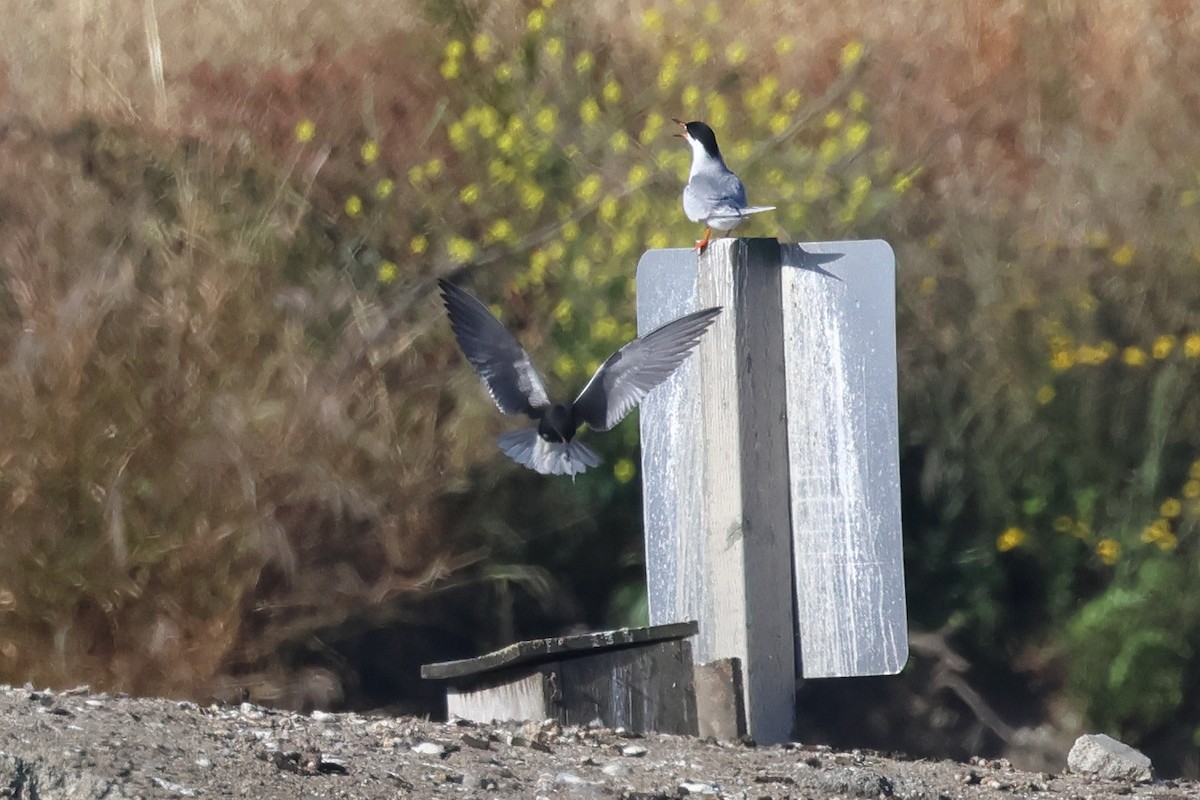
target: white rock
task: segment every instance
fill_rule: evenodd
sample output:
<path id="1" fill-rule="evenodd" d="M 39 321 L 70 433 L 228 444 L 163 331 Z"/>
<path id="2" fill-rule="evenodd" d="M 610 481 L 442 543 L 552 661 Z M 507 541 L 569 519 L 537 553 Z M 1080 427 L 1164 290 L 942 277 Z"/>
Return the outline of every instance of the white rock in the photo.
<path id="1" fill-rule="evenodd" d="M 700 782 L 686 781 L 680 784 L 679 789 L 680 793 L 687 795 L 714 795 L 718 794 L 718 790 L 713 784 Z"/>
<path id="2" fill-rule="evenodd" d="M 441 756 L 445 753 L 445 749 L 442 745 L 432 742 L 425 741 L 416 745 L 411 748 L 413 752 L 420 755 L 433 756 Z"/>
<path id="3" fill-rule="evenodd" d="M 1069 752 L 1067 761 L 1068 767 L 1072 772 L 1083 774 L 1092 774 L 1106 779 L 1144 782 L 1152 780 L 1153 774 L 1151 760 L 1141 752 L 1104 734 L 1089 734 L 1078 738 Z"/>
<path id="4" fill-rule="evenodd" d="M 640 745 L 633 744 L 629 744 L 622 747 L 621 750 L 622 755 L 633 757 L 641 757 L 647 754 L 647 748 Z"/>

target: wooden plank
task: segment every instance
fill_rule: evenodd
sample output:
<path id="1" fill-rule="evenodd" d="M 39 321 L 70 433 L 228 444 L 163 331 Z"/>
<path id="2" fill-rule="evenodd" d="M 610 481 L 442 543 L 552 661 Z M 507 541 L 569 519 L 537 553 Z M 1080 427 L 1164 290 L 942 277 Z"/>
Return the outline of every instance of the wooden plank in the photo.
<path id="1" fill-rule="evenodd" d="M 596 649 L 683 638 L 694 635 L 699 628 L 694 620 L 647 627 L 630 628 L 518 642 L 476 658 L 422 665 L 421 676 L 427 679 L 447 679 L 474 675 L 514 665 L 533 662 L 574 652 L 582 652 Z"/>
<path id="2" fill-rule="evenodd" d="M 623 727 L 631 731 L 696 735 L 698 729 L 693 681 L 691 647 L 687 641 L 675 639 L 561 661 L 554 685 L 559 689 L 559 720 L 568 725 L 585 725 L 598 718 L 607 727 Z"/>
<path id="3" fill-rule="evenodd" d="M 807 678 L 898 673 L 907 659 L 908 647 L 900 515 L 894 255 L 888 243 L 877 240 L 795 245 L 783 247 L 783 327 L 785 334 L 788 439 L 790 455 L 791 519 L 794 544 L 797 621 L 801 642 L 803 675 Z"/>
<path id="4" fill-rule="evenodd" d="M 544 673 L 535 667 L 526 667 L 523 674 L 513 671 L 500 672 L 491 680 L 482 680 L 472 684 L 469 688 L 447 687 L 447 715 L 478 722 L 535 720 L 539 721 L 556 716 L 548 699 L 549 691 Z"/>
<path id="5" fill-rule="evenodd" d="M 724 741 L 738 740 L 746 734 L 740 663 L 737 659 L 720 659 L 715 661 L 694 665 L 694 678 L 698 735 Z"/>
<path id="6" fill-rule="evenodd" d="M 727 239 L 714 242 L 702 257 L 689 250 L 662 250 L 646 252 L 638 266 L 638 325 L 642 333 L 698 308 L 720 305 L 726 308 L 680 370 L 642 402 L 641 420 L 643 492 L 651 623 L 661 624 L 683 619 L 698 619 L 699 631 L 694 648 L 698 661 L 737 657 L 743 666 L 746 719 L 749 734 L 762 744 L 788 740 L 794 723 L 794 635 L 785 412 L 779 243 L 772 239 Z"/>

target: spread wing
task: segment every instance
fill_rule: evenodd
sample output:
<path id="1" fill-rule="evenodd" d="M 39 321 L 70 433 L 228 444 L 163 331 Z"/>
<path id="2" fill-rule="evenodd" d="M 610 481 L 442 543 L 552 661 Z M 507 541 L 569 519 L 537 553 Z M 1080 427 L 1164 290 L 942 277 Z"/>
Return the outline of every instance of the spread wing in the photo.
<path id="1" fill-rule="evenodd" d="M 585 422 L 595 430 L 608 430 L 617 424 L 654 388 L 667 379 L 690 354 L 707 328 L 722 310 L 719 306 L 690 314 L 666 324 L 624 346 L 606 360 L 573 403 L 575 419 Z"/>
<path id="2" fill-rule="evenodd" d="M 460 348 L 482 379 L 485 386 L 498 408 L 506 414 L 523 414 L 539 419 L 541 409 L 550 405 L 542 380 L 532 365 L 528 354 L 486 306 L 467 291 L 444 280 L 439 280 L 443 301 Z"/>

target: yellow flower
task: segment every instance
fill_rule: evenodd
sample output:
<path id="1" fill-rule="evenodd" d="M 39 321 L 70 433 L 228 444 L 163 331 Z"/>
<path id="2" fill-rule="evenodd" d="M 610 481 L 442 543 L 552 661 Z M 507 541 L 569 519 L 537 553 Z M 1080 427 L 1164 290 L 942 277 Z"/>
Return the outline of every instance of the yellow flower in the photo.
<path id="1" fill-rule="evenodd" d="M 691 57 L 693 64 L 698 66 L 706 63 L 711 57 L 712 52 L 710 46 L 706 40 L 702 38 L 697 38 L 692 45 Z"/>
<path id="2" fill-rule="evenodd" d="M 1056 393 L 1055 389 L 1051 386 L 1047 384 L 1043 384 L 1037 391 L 1035 397 L 1039 405 L 1047 405 L 1054 400 Z"/>
<path id="3" fill-rule="evenodd" d="M 456 39 L 452 39 L 445 44 L 444 53 L 445 57 L 449 59 L 457 59 L 462 57 L 466 51 L 466 45 L 460 40 Z"/>
<path id="4" fill-rule="evenodd" d="M 551 37 L 545 41 L 544 50 L 548 56 L 555 59 L 561 57 L 563 50 L 563 43 L 561 39 L 557 37 Z"/>
<path id="5" fill-rule="evenodd" d="M 1065 533 L 1069 532 L 1072 528 L 1074 523 L 1070 516 L 1060 515 L 1053 520 L 1052 525 L 1053 528 L 1056 532 Z"/>
<path id="6" fill-rule="evenodd" d="M 594 55 L 589 51 L 581 51 L 576 57 L 574 63 L 574 67 L 577 73 L 581 74 L 591 70 L 594 64 Z"/>
<path id="7" fill-rule="evenodd" d="M 669 243 L 669 240 L 666 234 L 662 232 L 657 232 L 650 237 L 648 241 L 648 247 L 652 249 L 662 249 L 667 247 Z"/>
<path id="8" fill-rule="evenodd" d="M 589 175 L 581 181 L 575 191 L 576 196 L 587 203 L 600 193 L 600 175 Z"/>
<path id="9" fill-rule="evenodd" d="M 1110 353 L 1102 347 L 1096 347 L 1088 345 L 1080 345 L 1077 350 L 1075 355 L 1077 362 L 1090 366 L 1097 366 L 1106 362 L 1110 356 Z"/>
<path id="10" fill-rule="evenodd" d="M 408 177 L 411 183 L 416 184 L 422 183 L 425 177 L 425 172 L 423 167 L 419 165 L 409 168 Z"/>
<path id="11" fill-rule="evenodd" d="M 794 44 L 794 38 L 791 36 L 781 36 L 774 44 L 775 53 L 781 56 L 785 55 L 792 51 Z"/>
<path id="12" fill-rule="evenodd" d="M 562 378 L 567 378 L 571 376 L 575 370 L 576 366 L 575 360 L 569 355 L 564 353 L 558 356 L 554 365 L 554 370 L 557 375 Z"/>
<path id="13" fill-rule="evenodd" d="M 390 261 L 385 260 L 380 263 L 377 269 L 377 278 L 380 284 L 387 285 L 395 281 L 398 273 L 396 264 Z"/>
<path id="14" fill-rule="evenodd" d="M 314 122 L 309 119 L 304 119 L 296 124 L 294 131 L 294 136 L 296 141 L 303 144 L 312 141 L 315 136 L 316 128 Z"/>
<path id="15" fill-rule="evenodd" d="M 612 316 L 603 316 L 594 322 L 592 328 L 592 338 L 602 340 L 609 339 L 616 335 L 619 327 L 617 321 Z"/>
<path id="16" fill-rule="evenodd" d="M 1071 368 L 1075 362 L 1075 354 L 1068 350 L 1058 350 L 1052 356 L 1049 362 L 1050 367 L 1057 372 L 1062 372 Z"/>
<path id="17" fill-rule="evenodd" d="M 545 26 L 547 14 L 545 10 L 538 8 L 529 12 L 526 22 L 526 27 L 529 32 L 538 32 Z"/>
<path id="18" fill-rule="evenodd" d="M 1128 243 L 1126 243 L 1112 253 L 1111 258 L 1114 264 L 1123 267 L 1127 266 L 1132 263 L 1135 253 L 1134 248 Z"/>
<path id="19" fill-rule="evenodd" d="M 840 144 L 836 139 L 830 138 L 821 142 L 818 151 L 821 159 L 826 162 L 832 161 L 837 158 L 840 152 Z"/>
<path id="20" fill-rule="evenodd" d="M 363 205 L 361 198 L 356 195 L 352 195 L 346 199 L 344 206 L 344 210 L 347 216 L 352 217 L 357 217 L 362 213 Z"/>
<path id="21" fill-rule="evenodd" d="M 703 19 L 710 26 L 715 24 L 720 18 L 720 13 L 718 4 L 714 2 L 707 4 L 703 12 Z"/>
<path id="22" fill-rule="evenodd" d="M 785 111 L 794 112 L 801 105 L 802 99 L 802 95 L 798 90 L 792 89 L 787 92 L 783 97 L 782 103 Z"/>
<path id="23" fill-rule="evenodd" d="M 1141 367 L 1146 363 L 1147 357 L 1145 351 L 1138 347 L 1134 346 L 1130 346 L 1125 348 L 1122 354 L 1122 359 L 1125 364 L 1132 367 Z"/>
<path id="24" fill-rule="evenodd" d="M 484 58 L 491 53 L 493 44 L 491 39 L 487 34 L 481 33 L 475 36 L 472 41 L 472 49 L 478 58 Z"/>
<path id="25" fill-rule="evenodd" d="M 554 310 L 553 314 L 558 324 L 564 326 L 570 323 L 572 319 L 572 305 L 569 300 L 564 299 L 559 301 Z"/>
<path id="26" fill-rule="evenodd" d="M 1164 500 L 1160 507 L 1160 513 L 1164 518 L 1171 519 L 1178 517 L 1182 511 L 1182 504 L 1177 498 L 1169 498 Z"/>
<path id="27" fill-rule="evenodd" d="M 842 124 L 844 118 L 841 112 L 835 109 L 827 112 L 824 118 L 823 123 L 826 128 L 831 130 L 836 129 Z"/>
<path id="28" fill-rule="evenodd" d="M 589 97 L 580 105 L 579 115 L 582 122 L 586 124 L 591 124 L 597 121 L 600 116 L 600 109 L 599 105 L 594 98 Z"/>
<path id="29" fill-rule="evenodd" d="M 529 210 L 536 210 L 540 208 L 545 198 L 545 191 L 540 186 L 530 183 L 523 183 L 519 190 L 523 207 Z"/>
<path id="30" fill-rule="evenodd" d="M 627 134 L 622 130 L 617 130 L 609 137 L 609 147 L 614 153 L 619 154 L 625 153 L 628 149 L 630 140 Z"/>
<path id="31" fill-rule="evenodd" d="M 620 85 L 615 79 L 607 81 L 602 90 L 602 95 L 605 101 L 610 104 L 615 103 L 622 97 L 622 90 Z"/>
<path id="32" fill-rule="evenodd" d="M 602 221 L 606 222 L 610 222 L 614 220 L 617 214 L 618 208 L 618 201 L 614 198 L 609 196 L 602 201 L 599 208 L 599 216 Z"/>
<path id="33" fill-rule="evenodd" d="M 777 113 L 772 115 L 768 123 L 768 129 L 772 134 L 777 136 L 783 133 L 790 121 L 789 115 L 782 113 Z"/>
<path id="34" fill-rule="evenodd" d="M 1152 344 L 1151 352 L 1154 358 L 1158 360 L 1165 359 L 1174 349 L 1176 342 L 1176 338 L 1172 335 L 1159 335 Z"/>
<path id="35" fill-rule="evenodd" d="M 464 204 L 471 205 L 478 201 L 480 194 L 480 189 L 478 185 L 472 183 L 463 188 L 459 193 L 460 199 Z"/>
<path id="36" fill-rule="evenodd" d="M 467 261 L 474 255 L 475 247 L 471 242 L 461 237 L 451 237 L 451 239 L 447 245 L 447 252 L 450 257 L 456 261 L 463 262 Z"/>
<path id="37" fill-rule="evenodd" d="M 935 276 L 929 275 L 922 278 L 919 285 L 919 291 L 924 296 L 930 296 L 936 291 L 938 284 L 938 280 Z"/>
<path id="38" fill-rule="evenodd" d="M 459 76 L 461 70 L 461 66 L 459 61 L 455 59 L 447 59 L 440 65 L 440 74 L 447 80 L 453 80 Z"/>
<path id="39" fill-rule="evenodd" d="M 1014 526 L 1008 528 L 997 537 L 996 543 L 996 547 L 999 552 L 1008 552 L 1020 546 L 1026 542 L 1028 538 L 1028 534 L 1020 528 Z"/>
<path id="40" fill-rule="evenodd" d="M 1181 192 L 1178 200 L 1180 208 L 1188 208 L 1196 204 L 1200 198 L 1200 194 L 1195 190 L 1186 190 Z"/>
<path id="41" fill-rule="evenodd" d="M 642 28 L 648 31 L 656 31 L 661 29 L 663 25 L 663 13 L 653 8 L 643 12 L 641 19 L 641 24 Z"/>
<path id="42" fill-rule="evenodd" d="M 1200 460 L 1196 460 L 1189 466 L 1189 478 L 1200 481 Z"/>
<path id="43" fill-rule="evenodd" d="M 560 234 L 563 242 L 571 242 L 576 240 L 581 232 L 579 224 L 574 221 L 569 221 L 562 226 Z"/>
<path id="44" fill-rule="evenodd" d="M 513 72 L 513 68 L 511 64 L 504 63 L 497 66 L 493 74 L 499 83 L 506 83 L 512 78 Z"/>
<path id="45" fill-rule="evenodd" d="M 506 242 L 511 241 L 514 237 L 514 230 L 512 224 L 506 219 L 501 218 L 493 222 L 487 231 L 486 238 L 491 241 Z"/>
<path id="46" fill-rule="evenodd" d="M 739 41 L 731 44 L 727 47 L 725 53 L 726 59 L 730 65 L 735 66 L 739 65 L 745 61 L 748 54 L 748 49 L 745 43 Z"/>
<path id="47" fill-rule="evenodd" d="M 409 243 L 409 248 L 412 253 L 419 255 L 425 252 L 428 246 L 428 240 L 426 236 L 420 234 L 413 237 Z"/>
<path id="48" fill-rule="evenodd" d="M 1120 543 L 1110 538 L 1100 539 L 1095 549 L 1097 555 L 1103 563 L 1110 566 L 1114 564 L 1120 559 L 1121 547 Z"/>
<path id="49" fill-rule="evenodd" d="M 862 42 L 857 40 L 851 40 L 843 47 L 840 57 L 840 61 L 842 69 L 848 69 L 853 67 L 858 64 L 864 53 L 864 47 Z"/>
<path id="50" fill-rule="evenodd" d="M 649 174 L 647 168 L 640 164 L 632 166 L 628 175 L 628 183 L 634 187 L 640 187 L 645 181 Z"/>
<path id="51" fill-rule="evenodd" d="M 1167 532 L 1167 534 L 1159 539 L 1156 544 L 1163 552 L 1172 552 L 1177 546 L 1178 540 L 1174 533 Z"/>
<path id="52" fill-rule="evenodd" d="M 859 120 L 852 123 L 847 129 L 845 133 L 846 141 L 851 150 L 856 150 L 866 141 L 871 127 L 865 122 Z"/>
<path id="53" fill-rule="evenodd" d="M 627 458 L 623 458 L 616 461 L 613 468 L 614 477 L 619 483 L 624 484 L 629 482 L 635 476 L 635 468 L 633 462 Z"/>
<path id="54" fill-rule="evenodd" d="M 1189 499 L 1193 499 L 1200 498 L 1200 480 L 1193 480 L 1186 481 L 1181 492 L 1184 498 Z"/>
<path id="55" fill-rule="evenodd" d="M 847 101 L 847 107 L 852 111 L 856 113 L 862 112 L 866 105 L 866 96 L 861 90 L 853 90 L 849 95 Z"/>
<path id="56" fill-rule="evenodd" d="M 1200 358 L 1200 333 L 1191 333 L 1187 335 L 1184 344 L 1184 349 L 1185 355 L 1189 358 Z"/>
<path id="57" fill-rule="evenodd" d="M 393 194 L 395 187 L 394 180 L 385 178 L 378 181 L 374 189 L 374 193 L 377 198 L 381 200 L 385 200 Z"/>
<path id="58" fill-rule="evenodd" d="M 557 111 L 552 107 L 547 106 L 540 109 L 535 116 L 534 123 L 535 127 L 541 132 L 548 135 L 554 132 L 557 126 Z"/>

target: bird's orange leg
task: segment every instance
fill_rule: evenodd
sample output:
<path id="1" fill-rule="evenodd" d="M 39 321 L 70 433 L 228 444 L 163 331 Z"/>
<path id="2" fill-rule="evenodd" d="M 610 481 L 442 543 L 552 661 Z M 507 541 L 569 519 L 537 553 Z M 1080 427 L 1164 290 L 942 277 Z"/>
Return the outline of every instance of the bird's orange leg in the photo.
<path id="1" fill-rule="evenodd" d="M 696 242 L 696 249 L 697 253 L 702 254 L 708 246 L 711 235 L 711 228 L 706 227 L 704 238 Z"/>

